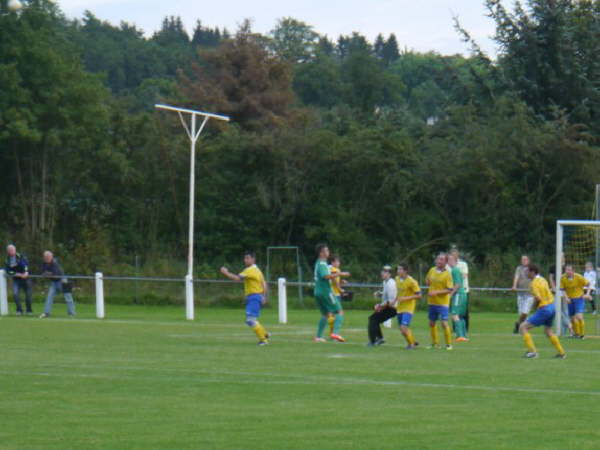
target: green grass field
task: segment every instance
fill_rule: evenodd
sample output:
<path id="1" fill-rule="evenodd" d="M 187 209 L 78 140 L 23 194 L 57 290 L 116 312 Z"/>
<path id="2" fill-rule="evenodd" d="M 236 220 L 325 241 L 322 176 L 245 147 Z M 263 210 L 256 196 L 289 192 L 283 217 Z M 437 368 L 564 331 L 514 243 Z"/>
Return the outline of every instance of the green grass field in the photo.
<path id="1" fill-rule="evenodd" d="M 183 321 L 183 308 L 108 306 L 109 319 L 96 321 L 91 306 L 81 306 L 77 320 L 64 318 L 64 305 L 57 305 L 54 319 L 5 317 L 0 320 L 1 360 L 2 364 L 0 448 L 5 449 L 149 449 L 218 449 L 397 448 L 598 448 L 600 444 L 600 340 L 564 341 L 568 360 L 553 360 L 554 351 L 537 330 L 534 336 L 541 355 L 538 360 L 524 360 L 521 338 L 510 334 L 514 315 L 495 313 L 473 315 L 472 342 L 456 346 L 454 351 L 420 349 L 407 352 L 397 329 L 385 330 L 388 343 L 380 348 L 366 348 L 366 311 L 349 311 L 344 328 L 348 343 L 315 344 L 311 342 L 318 314 L 314 311 L 290 311 L 290 325 L 276 326 L 275 310 L 267 310 L 263 321 L 274 334 L 271 346 L 257 347 L 254 336 L 243 324 L 243 310 L 200 309 L 194 323 Z M 419 312 L 414 322 L 416 335 L 423 345 L 428 343 L 425 314 Z"/>

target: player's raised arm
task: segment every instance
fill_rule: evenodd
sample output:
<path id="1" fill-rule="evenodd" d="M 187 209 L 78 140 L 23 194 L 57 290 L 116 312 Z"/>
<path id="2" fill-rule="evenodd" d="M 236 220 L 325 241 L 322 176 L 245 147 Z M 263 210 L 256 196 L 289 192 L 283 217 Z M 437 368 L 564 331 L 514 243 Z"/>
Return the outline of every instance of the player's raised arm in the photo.
<path id="1" fill-rule="evenodd" d="M 243 280 L 243 276 L 230 272 L 227 267 L 223 266 L 220 270 L 221 274 L 228 278 L 229 279 L 236 282 L 242 282 Z"/>
<path id="2" fill-rule="evenodd" d="M 351 276 L 352 275 L 348 272 L 334 272 L 336 273 L 331 273 L 327 275 L 324 275 L 323 278 L 329 280 L 338 279 L 343 277 L 346 278 Z"/>

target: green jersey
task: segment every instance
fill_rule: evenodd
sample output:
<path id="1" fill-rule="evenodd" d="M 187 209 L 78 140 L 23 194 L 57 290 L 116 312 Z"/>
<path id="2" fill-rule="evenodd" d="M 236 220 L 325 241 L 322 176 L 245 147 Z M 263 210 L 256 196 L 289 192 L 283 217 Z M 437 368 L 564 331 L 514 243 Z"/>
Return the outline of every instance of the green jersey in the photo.
<path id="1" fill-rule="evenodd" d="M 328 297 L 332 293 L 330 280 L 324 277 L 330 275 L 330 270 L 328 265 L 325 260 L 319 260 L 315 263 L 314 274 L 314 296 L 323 296 Z"/>
<path id="2" fill-rule="evenodd" d="M 450 314 L 455 315 L 462 316 L 466 315 L 467 309 L 467 301 L 466 292 L 463 286 L 463 278 L 461 270 L 456 266 L 451 269 L 451 272 L 454 285 L 459 285 L 461 286 L 453 296 L 451 300 L 450 309 Z"/>
<path id="3" fill-rule="evenodd" d="M 458 293 L 464 294 L 465 293 L 464 286 L 463 277 L 460 269 L 456 266 L 451 268 L 451 272 L 453 283 L 456 287 L 456 285 L 460 285 L 460 287 L 457 292 Z"/>

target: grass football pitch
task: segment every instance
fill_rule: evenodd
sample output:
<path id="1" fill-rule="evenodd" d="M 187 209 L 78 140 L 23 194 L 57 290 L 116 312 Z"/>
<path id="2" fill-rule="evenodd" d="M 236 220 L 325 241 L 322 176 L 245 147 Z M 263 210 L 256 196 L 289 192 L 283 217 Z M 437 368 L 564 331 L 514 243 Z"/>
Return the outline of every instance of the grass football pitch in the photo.
<path id="1" fill-rule="evenodd" d="M 552 360 L 555 352 L 538 330 L 533 334 L 541 356 L 536 360 L 524 360 L 521 338 L 510 333 L 515 315 L 484 313 L 472 315 L 472 342 L 456 345 L 453 351 L 424 349 L 428 342 L 425 313 L 418 313 L 413 322 L 415 333 L 423 348 L 407 352 L 397 329 L 385 329 L 387 344 L 378 348 L 365 348 L 367 311 L 348 311 L 344 331 L 348 343 L 311 343 L 318 316 L 317 311 L 289 311 L 290 325 L 276 325 L 276 311 L 266 309 L 262 321 L 273 333 L 272 344 L 261 348 L 243 322 L 243 310 L 198 309 L 196 322 L 185 322 L 182 307 L 109 307 L 106 321 L 94 320 L 91 306 L 80 306 L 77 320 L 64 317 L 64 305 L 56 305 L 54 318 L 5 317 L 0 320 L 1 364 L 0 449 L 155 449 L 288 449 L 507 448 L 568 448 L 600 448 L 600 339 L 562 340 L 569 356 L 566 360 Z M 588 326 L 593 327 L 592 316 L 588 316 Z"/>

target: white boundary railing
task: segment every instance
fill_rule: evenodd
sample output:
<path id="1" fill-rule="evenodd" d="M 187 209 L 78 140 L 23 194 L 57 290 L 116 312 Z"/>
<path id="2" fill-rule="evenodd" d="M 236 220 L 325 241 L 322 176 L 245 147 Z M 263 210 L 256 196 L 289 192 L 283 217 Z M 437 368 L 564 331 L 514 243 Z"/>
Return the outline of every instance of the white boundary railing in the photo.
<path id="1" fill-rule="evenodd" d="M 195 283 L 228 284 L 236 284 L 232 281 L 217 279 L 193 279 L 187 276 L 183 278 L 151 277 L 107 276 L 99 271 L 92 276 L 86 275 L 64 275 L 64 278 L 76 280 L 89 280 L 94 282 L 95 290 L 96 318 L 101 319 L 106 318 L 104 281 L 130 281 L 153 282 L 183 283 L 186 293 L 186 299 L 189 294 L 188 290 L 193 290 Z M 287 287 L 313 287 L 314 283 L 310 282 L 304 282 L 288 281 L 284 278 L 279 278 L 276 283 L 277 288 L 278 310 L 278 320 L 280 324 L 288 324 L 288 306 Z M 0 270 L 0 316 L 8 316 L 8 295 L 7 276 L 4 270 Z M 380 288 L 381 284 L 371 283 L 349 283 L 345 286 L 360 288 Z M 512 289 L 500 288 L 481 288 L 471 287 L 469 291 L 510 292 Z M 186 319 L 193 320 L 193 306 L 186 301 Z M 30 275 L 30 278 L 48 280 L 48 278 L 40 275 Z"/>
<path id="2" fill-rule="evenodd" d="M 8 315 L 8 298 L 7 279 L 5 275 L 5 271 L 0 268 L 0 316 L 4 316 Z"/>

